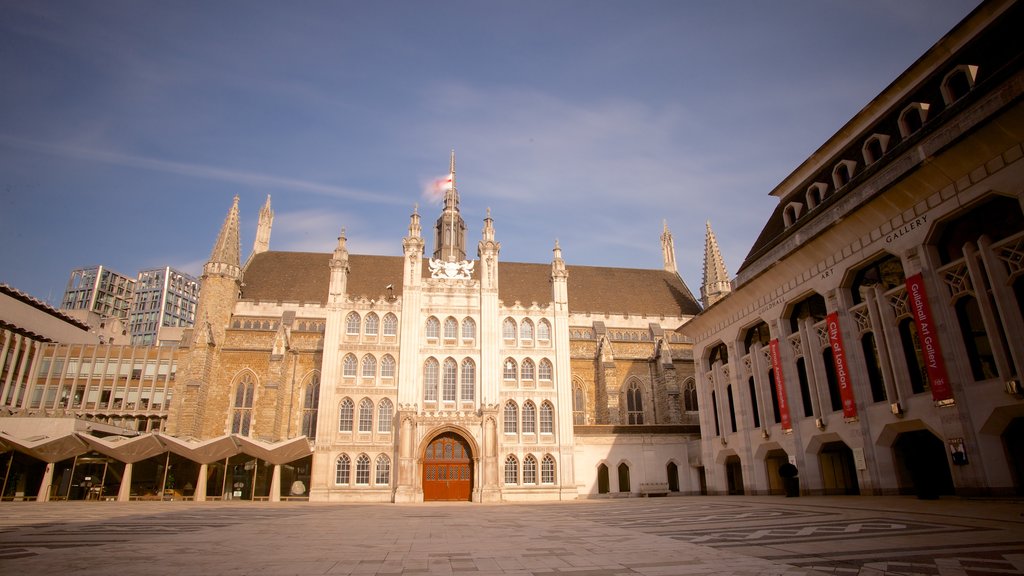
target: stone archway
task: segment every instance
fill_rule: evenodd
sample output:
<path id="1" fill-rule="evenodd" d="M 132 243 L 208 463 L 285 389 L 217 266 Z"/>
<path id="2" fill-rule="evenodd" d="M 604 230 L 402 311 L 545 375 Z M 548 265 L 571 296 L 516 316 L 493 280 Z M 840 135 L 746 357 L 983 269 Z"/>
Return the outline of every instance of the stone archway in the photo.
<path id="1" fill-rule="evenodd" d="M 434 436 L 424 449 L 422 463 L 422 484 L 424 501 L 471 501 L 473 478 L 473 455 L 470 442 L 457 432 L 447 431 Z"/>

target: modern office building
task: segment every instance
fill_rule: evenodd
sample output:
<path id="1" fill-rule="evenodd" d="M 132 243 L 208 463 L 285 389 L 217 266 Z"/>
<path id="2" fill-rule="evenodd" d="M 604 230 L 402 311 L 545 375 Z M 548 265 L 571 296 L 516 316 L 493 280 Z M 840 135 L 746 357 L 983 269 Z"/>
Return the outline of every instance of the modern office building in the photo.
<path id="1" fill-rule="evenodd" d="M 199 280 L 190 275 L 170 267 L 164 267 L 140 271 L 137 277 L 128 322 L 132 345 L 144 346 L 158 344 L 162 339 L 161 334 L 167 328 L 193 327 L 200 288 Z"/>

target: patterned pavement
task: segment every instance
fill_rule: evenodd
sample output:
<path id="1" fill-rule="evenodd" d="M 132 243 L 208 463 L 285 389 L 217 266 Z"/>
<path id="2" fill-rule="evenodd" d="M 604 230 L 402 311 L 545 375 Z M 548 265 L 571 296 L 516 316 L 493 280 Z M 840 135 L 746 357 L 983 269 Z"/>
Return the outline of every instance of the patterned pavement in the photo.
<path id="1" fill-rule="evenodd" d="M 1024 503 L 1014 501 L 918 500 L 908 497 L 749 497 L 737 496 L 594 500 L 559 503 L 478 505 L 470 503 L 402 505 L 222 502 L 136 502 L 0 503 L 0 574 L 41 573 L 72 574 L 327 574 L 432 576 L 436 574 L 617 576 L 706 575 L 865 575 L 992 576 L 1024 573 Z"/>

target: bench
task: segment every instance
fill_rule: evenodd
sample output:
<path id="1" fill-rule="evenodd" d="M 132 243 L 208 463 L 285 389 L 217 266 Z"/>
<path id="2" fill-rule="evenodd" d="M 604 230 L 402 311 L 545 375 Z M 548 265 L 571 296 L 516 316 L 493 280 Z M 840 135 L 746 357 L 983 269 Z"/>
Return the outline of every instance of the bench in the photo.
<path id="1" fill-rule="evenodd" d="M 640 490 L 641 495 L 646 497 L 659 496 L 667 496 L 669 492 L 669 487 L 668 483 L 641 483 Z"/>

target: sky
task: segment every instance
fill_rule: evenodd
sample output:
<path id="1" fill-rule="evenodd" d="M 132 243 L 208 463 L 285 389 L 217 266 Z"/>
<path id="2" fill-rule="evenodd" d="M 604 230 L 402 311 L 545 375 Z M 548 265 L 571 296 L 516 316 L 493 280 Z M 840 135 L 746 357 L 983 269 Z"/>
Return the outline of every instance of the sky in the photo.
<path id="1" fill-rule="evenodd" d="M 0 1 L 0 282 L 57 305 L 73 268 L 102 264 L 125 275 L 166 264 L 198 276 L 236 194 L 240 203 L 243 261 L 251 250 L 259 210 L 269 193 L 275 214 L 271 250 L 331 252 L 344 228 L 351 254 L 398 255 L 417 203 L 429 252 L 441 203 L 429 196 L 430 183 L 447 173 L 451 149 L 456 153 L 456 180 L 472 258 L 487 209 L 491 211 L 503 261 L 550 262 L 556 238 L 569 265 L 662 268 L 660 235 L 666 222 L 674 237 L 680 275 L 696 295 L 702 280 L 705 222 L 711 223 L 730 274 L 734 275 L 778 201 L 769 192 L 978 4 L 977 0 L 697 0 L 345 1 Z"/>

